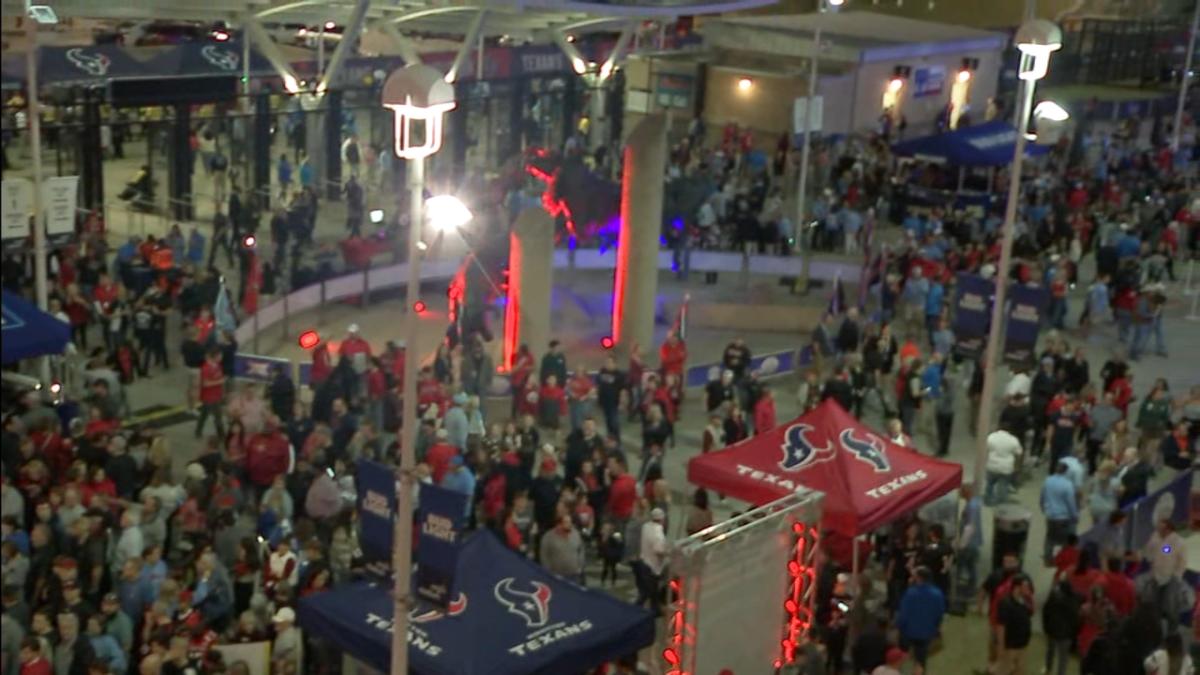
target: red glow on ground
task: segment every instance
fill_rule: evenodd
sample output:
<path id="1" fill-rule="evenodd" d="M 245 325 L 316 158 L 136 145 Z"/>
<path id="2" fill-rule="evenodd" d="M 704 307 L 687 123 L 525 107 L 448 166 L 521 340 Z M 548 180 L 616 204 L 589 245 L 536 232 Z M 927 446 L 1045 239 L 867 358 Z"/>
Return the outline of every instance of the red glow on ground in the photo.
<path id="1" fill-rule="evenodd" d="M 320 341 L 319 334 L 315 331 L 309 330 L 300 334 L 298 340 L 299 346 L 304 349 L 311 349 L 318 345 Z"/>

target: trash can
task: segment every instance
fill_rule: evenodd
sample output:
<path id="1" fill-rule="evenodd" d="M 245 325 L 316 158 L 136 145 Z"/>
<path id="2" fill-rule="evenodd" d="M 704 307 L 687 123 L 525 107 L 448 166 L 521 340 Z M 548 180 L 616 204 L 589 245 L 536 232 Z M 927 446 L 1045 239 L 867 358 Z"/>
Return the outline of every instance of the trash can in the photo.
<path id="1" fill-rule="evenodd" d="M 1032 511 L 1023 506 L 1015 504 L 1004 504 L 994 508 L 993 536 L 992 569 L 1000 568 L 1004 554 L 1015 552 L 1022 561 L 1029 533 L 1030 524 L 1033 516 Z"/>

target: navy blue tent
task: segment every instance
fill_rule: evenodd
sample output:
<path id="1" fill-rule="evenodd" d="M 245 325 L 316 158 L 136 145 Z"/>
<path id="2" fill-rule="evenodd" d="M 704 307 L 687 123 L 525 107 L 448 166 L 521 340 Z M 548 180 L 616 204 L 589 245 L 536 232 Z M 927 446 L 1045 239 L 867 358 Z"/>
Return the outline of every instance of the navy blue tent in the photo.
<path id="1" fill-rule="evenodd" d="M 1012 162 L 1018 132 L 1012 125 L 1002 121 L 993 121 L 982 124 L 963 127 L 953 131 L 913 139 L 897 143 L 892 146 L 893 153 L 900 156 L 918 156 L 937 159 L 956 166 L 975 167 L 1002 166 Z M 1029 143 L 1026 147 L 1026 156 L 1036 156 L 1049 151 L 1048 147 Z"/>
<path id="2" fill-rule="evenodd" d="M 458 596 L 445 611 L 422 605 L 411 611 L 408 640 L 411 671 L 424 675 L 574 675 L 645 647 L 654 641 L 654 621 L 649 613 L 600 591 L 589 590 L 555 576 L 506 547 L 490 532 L 480 531 L 464 541 L 459 559 Z M 389 586 L 359 581 L 343 588 L 307 597 L 299 602 L 299 623 L 310 635 L 319 636 L 380 672 L 389 671 L 394 600 Z"/>
<path id="3" fill-rule="evenodd" d="M 158 76 L 208 76 L 227 75 L 239 77 L 243 74 L 243 47 L 240 41 L 231 41 L 223 43 L 208 42 L 185 43 L 166 48 L 159 54 L 146 63 L 147 70 Z M 250 75 L 276 75 L 268 60 L 252 48 L 250 55 Z"/>
<path id="4" fill-rule="evenodd" d="M 101 82 L 109 80 L 144 76 L 150 74 L 143 63 L 131 56 L 125 48 L 118 45 L 96 45 L 83 47 L 43 47 L 38 50 L 38 80 L 40 85 L 94 82 Z"/>
<path id="5" fill-rule="evenodd" d="M 8 364 L 25 359 L 45 355 L 62 354 L 70 338 L 70 329 L 69 325 L 40 310 L 36 306 L 14 293 L 4 290 L 2 294 L 2 319 L 0 323 L 2 338 L 2 364 Z"/>

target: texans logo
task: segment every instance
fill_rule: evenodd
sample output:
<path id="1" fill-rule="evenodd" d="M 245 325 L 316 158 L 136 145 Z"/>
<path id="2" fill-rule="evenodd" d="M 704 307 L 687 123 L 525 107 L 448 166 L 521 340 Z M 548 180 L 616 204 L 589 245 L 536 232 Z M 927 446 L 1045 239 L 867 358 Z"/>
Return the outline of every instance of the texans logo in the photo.
<path id="1" fill-rule="evenodd" d="M 781 447 L 783 454 L 783 459 L 778 463 L 781 469 L 792 472 L 802 470 L 810 464 L 831 459 L 834 455 L 834 448 L 832 443 L 827 442 L 825 446 L 818 448 L 807 438 L 807 433 L 815 430 L 814 426 L 804 423 L 799 423 L 788 428 L 785 433 L 784 443 Z"/>
<path id="2" fill-rule="evenodd" d="M 464 594 L 460 592 L 454 601 L 450 602 L 446 610 L 433 608 L 422 611 L 415 609 L 410 612 L 410 621 L 413 623 L 425 623 L 437 620 L 445 616 L 456 616 L 462 613 L 467 608 L 467 598 Z"/>
<path id="3" fill-rule="evenodd" d="M 890 471 L 890 464 L 886 456 L 884 442 L 877 437 L 867 433 L 864 439 L 857 438 L 853 429 L 844 429 L 839 436 L 842 447 L 856 458 L 871 465 L 879 473 L 885 473 Z"/>
<path id="4" fill-rule="evenodd" d="M 107 73 L 111 65 L 111 61 L 106 55 L 100 54 L 89 54 L 84 49 L 78 48 L 74 48 L 66 51 L 65 56 L 73 65 L 87 73 L 94 76 L 103 76 Z"/>
<path id="5" fill-rule="evenodd" d="M 513 586 L 515 579 L 511 577 L 500 580 L 493 589 L 496 599 L 511 613 L 523 618 L 528 628 L 538 628 L 546 625 L 549 619 L 549 605 L 552 594 L 551 588 L 545 584 L 537 581 L 532 583 L 533 591 L 516 590 Z"/>
<path id="6" fill-rule="evenodd" d="M 227 71 L 233 71 L 238 68 L 240 61 L 240 57 L 237 53 L 230 50 L 220 48 L 213 45 L 206 45 L 201 50 L 201 54 L 203 58 L 215 67 Z"/>

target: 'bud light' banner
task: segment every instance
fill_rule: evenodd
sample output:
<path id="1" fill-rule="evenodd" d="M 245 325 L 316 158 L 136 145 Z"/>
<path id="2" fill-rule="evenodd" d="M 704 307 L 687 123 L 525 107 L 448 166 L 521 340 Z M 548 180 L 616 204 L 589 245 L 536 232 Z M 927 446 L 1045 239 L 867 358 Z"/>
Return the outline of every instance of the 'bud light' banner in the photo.
<path id="1" fill-rule="evenodd" d="M 1013 365 L 1032 365 L 1035 360 L 1035 352 L 1040 324 L 1048 306 L 1049 298 L 1048 290 L 1044 287 L 1013 284 L 1010 289 L 1010 298 L 1008 310 L 1004 355 L 1007 362 Z"/>
<path id="2" fill-rule="evenodd" d="M 982 354 L 989 327 L 994 285 L 992 281 L 976 275 L 961 273 L 957 275 L 957 296 L 955 302 L 955 318 L 954 322 L 955 344 L 955 354 L 963 358 L 974 359 Z"/>
<path id="3" fill-rule="evenodd" d="M 467 494 L 432 485 L 424 484 L 420 486 L 418 516 L 419 534 L 417 556 L 418 567 L 416 592 L 422 598 L 441 607 L 447 606 L 451 598 L 455 596 L 455 575 L 460 547 L 461 532 L 465 523 L 468 504 Z"/>
<path id="4" fill-rule="evenodd" d="M 361 547 L 366 557 L 381 560 L 391 560 L 394 532 L 394 520 L 397 507 L 397 478 L 392 468 L 379 463 L 363 459 L 358 464 L 356 477 L 357 481 L 358 507 Z"/>

